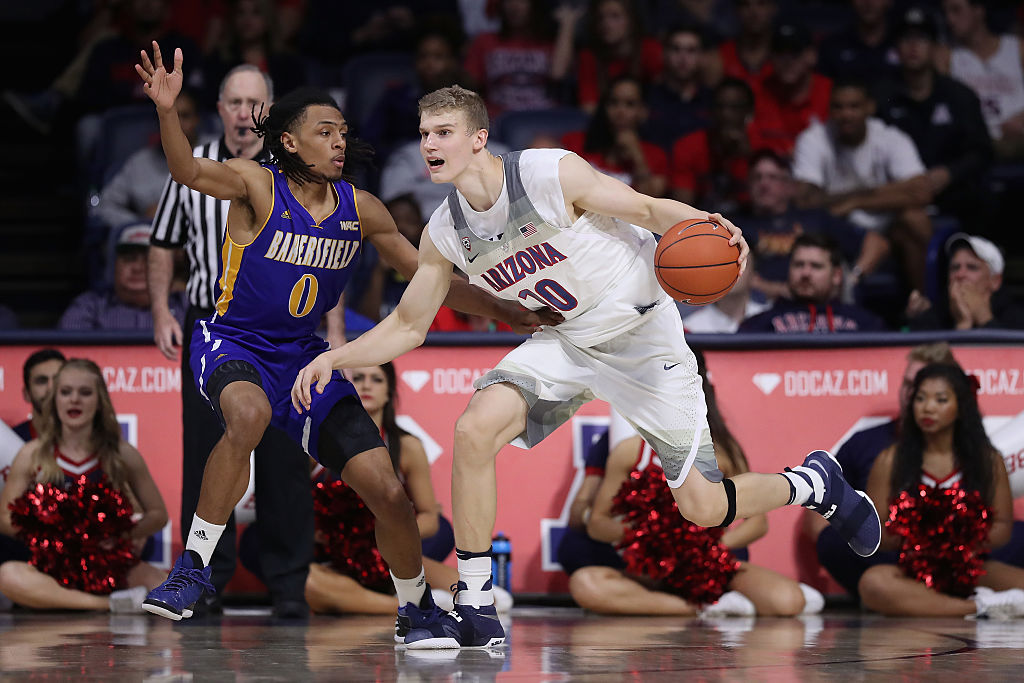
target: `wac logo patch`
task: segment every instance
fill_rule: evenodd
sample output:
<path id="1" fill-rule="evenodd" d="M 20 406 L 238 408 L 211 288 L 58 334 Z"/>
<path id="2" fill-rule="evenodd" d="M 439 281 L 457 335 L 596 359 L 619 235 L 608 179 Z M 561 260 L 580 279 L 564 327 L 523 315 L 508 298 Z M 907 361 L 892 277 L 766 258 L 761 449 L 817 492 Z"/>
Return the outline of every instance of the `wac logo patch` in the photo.
<path id="1" fill-rule="evenodd" d="M 464 247 L 467 251 L 471 251 L 471 242 L 469 238 L 467 237 L 463 237 L 462 239 L 462 243 Z"/>

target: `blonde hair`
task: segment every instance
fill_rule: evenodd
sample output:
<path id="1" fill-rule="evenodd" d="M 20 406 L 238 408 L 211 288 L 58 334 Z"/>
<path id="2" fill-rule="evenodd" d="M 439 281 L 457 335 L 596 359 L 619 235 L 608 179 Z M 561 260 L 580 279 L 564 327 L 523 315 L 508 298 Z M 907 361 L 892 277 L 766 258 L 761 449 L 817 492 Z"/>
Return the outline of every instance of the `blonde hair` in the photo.
<path id="1" fill-rule="evenodd" d="M 469 135 L 481 129 L 489 129 L 489 119 L 485 103 L 477 92 L 454 85 L 433 91 L 423 96 L 418 102 L 418 111 L 421 118 L 424 114 L 431 115 L 446 111 L 458 111 L 464 113 Z"/>
<path id="2" fill-rule="evenodd" d="M 79 369 L 94 376 L 98 402 L 97 410 L 93 420 L 90 448 L 98 455 L 101 468 L 114 488 L 123 490 L 126 486 L 126 469 L 120 457 L 121 433 L 114 409 L 101 371 L 97 364 L 87 359 L 71 358 L 63 364 L 54 379 L 54 388 L 44 407 L 43 419 L 39 437 L 39 445 L 33 456 L 34 469 L 38 472 L 37 481 L 59 484 L 64 482 L 64 475 L 56 460 L 56 450 L 62 435 L 62 427 L 56 408 L 56 399 L 60 376 L 68 369 Z"/>
<path id="3" fill-rule="evenodd" d="M 914 361 L 926 364 L 939 364 L 960 367 L 952 352 L 950 345 L 945 342 L 935 342 L 937 343 L 924 344 L 913 347 L 908 354 L 907 359 L 912 362 Z"/>

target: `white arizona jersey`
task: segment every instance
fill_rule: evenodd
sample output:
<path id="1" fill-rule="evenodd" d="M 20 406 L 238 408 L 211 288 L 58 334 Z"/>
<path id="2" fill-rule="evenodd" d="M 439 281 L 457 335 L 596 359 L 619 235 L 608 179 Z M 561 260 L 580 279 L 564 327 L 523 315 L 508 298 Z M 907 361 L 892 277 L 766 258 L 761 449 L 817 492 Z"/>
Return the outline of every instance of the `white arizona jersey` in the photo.
<path id="1" fill-rule="evenodd" d="M 515 301 L 533 310 L 548 306 L 560 312 L 566 320 L 553 329 L 579 347 L 589 347 L 613 338 L 642 322 L 648 312 L 671 302 L 658 283 L 652 266 L 657 239 L 647 230 L 613 218 L 588 212 L 574 222 L 566 210 L 558 174 L 559 159 L 571 152 L 559 149 L 536 149 L 503 155 L 506 182 L 495 204 L 484 212 L 475 212 L 458 192 L 453 191 L 431 217 L 428 226 L 430 238 L 443 256 L 469 275 L 470 282 L 504 299 Z"/>

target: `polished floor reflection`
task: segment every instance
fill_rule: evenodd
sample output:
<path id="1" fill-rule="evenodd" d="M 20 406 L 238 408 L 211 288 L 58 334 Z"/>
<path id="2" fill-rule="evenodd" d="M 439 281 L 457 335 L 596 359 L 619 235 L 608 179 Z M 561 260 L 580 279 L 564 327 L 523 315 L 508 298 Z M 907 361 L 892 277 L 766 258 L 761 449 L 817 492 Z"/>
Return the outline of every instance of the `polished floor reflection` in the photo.
<path id="1" fill-rule="evenodd" d="M 1021 680 L 1021 664 L 1024 659 L 1024 621 L 996 622 L 949 619 L 889 619 L 842 611 L 812 618 L 691 620 L 672 618 L 605 618 L 566 608 L 516 608 L 507 624 L 510 645 L 492 650 L 418 652 L 394 648 L 391 620 L 379 617 L 313 618 L 308 623 L 276 622 L 261 611 L 235 611 L 219 618 L 175 623 L 149 616 L 0 613 L 0 680 L 197 681 L 490 681 L 494 680 L 563 681 L 685 680 L 689 683 L 714 680 L 745 681 L 919 680 L 950 673 L 965 681 Z"/>

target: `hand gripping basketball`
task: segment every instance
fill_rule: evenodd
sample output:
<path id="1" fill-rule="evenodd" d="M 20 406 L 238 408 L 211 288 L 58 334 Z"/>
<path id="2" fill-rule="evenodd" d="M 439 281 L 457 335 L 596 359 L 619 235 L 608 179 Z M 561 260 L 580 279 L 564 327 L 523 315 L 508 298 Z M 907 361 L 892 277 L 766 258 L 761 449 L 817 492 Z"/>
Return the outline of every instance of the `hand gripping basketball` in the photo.
<path id="1" fill-rule="evenodd" d="M 693 305 L 702 305 L 716 301 L 726 294 L 735 283 L 741 273 L 745 260 L 745 244 L 738 229 L 730 230 L 731 225 L 716 214 L 706 219 L 690 219 L 676 224 L 662 236 L 655 253 L 655 272 L 661 286 L 673 299 Z"/>

